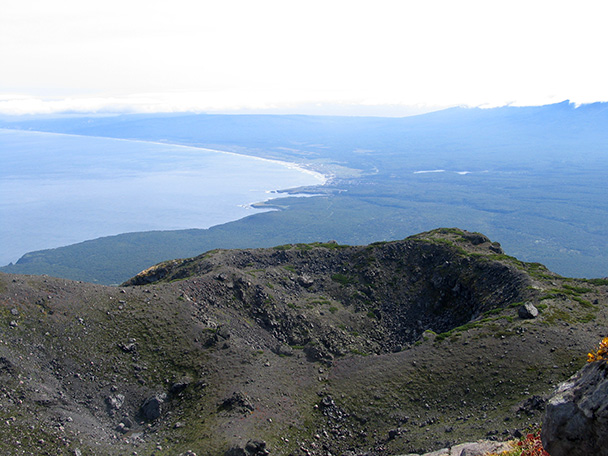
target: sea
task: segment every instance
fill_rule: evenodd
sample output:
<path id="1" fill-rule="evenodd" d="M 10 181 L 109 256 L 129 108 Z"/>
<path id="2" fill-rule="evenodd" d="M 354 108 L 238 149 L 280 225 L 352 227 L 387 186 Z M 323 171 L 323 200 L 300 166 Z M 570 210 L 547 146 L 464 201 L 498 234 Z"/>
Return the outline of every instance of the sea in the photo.
<path id="1" fill-rule="evenodd" d="M 14 262 L 27 252 L 58 247 L 100 237 L 129 232 L 205 228 L 235 220 L 269 209 L 256 209 L 251 205 L 281 196 L 280 191 L 306 186 L 324 185 L 326 176 L 294 164 L 209 149 L 152 142 L 15 130 L 0 129 L 0 266 Z"/>

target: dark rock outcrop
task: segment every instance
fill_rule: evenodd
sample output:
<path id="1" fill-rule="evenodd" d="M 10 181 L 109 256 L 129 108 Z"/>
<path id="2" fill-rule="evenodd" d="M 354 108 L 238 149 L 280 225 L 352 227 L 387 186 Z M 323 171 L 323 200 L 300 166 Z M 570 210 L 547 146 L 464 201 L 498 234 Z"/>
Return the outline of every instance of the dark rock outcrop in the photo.
<path id="1" fill-rule="evenodd" d="M 539 313 L 537 308 L 531 303 L 530 302 L 526 302 L 525 304 L 520 307 L 519 306 L 518 313 L 519 317 L 523 319 L 532 319 L 537 317 Z"/>
<path id="2" fill-rule="evenodd" d="M 608 363 L 605 359 L 587 365 L 565 383 L 561 384 L 548 403 L 541 436 L 544 448 L 553 456 L 608 456 Z"/>
<path id="3" fill-rule="evenodd" d="M 219 410 L 225 410 L 230 411 L 235 410 L 241 413 L 246 414 L 252 412 L 255 408 L 249 397 L 244 393 L 240 391 L 236 391 L 230 396 L 224 399 L 219 405 Z"/>
<path id="4" fill-rule="evenodd" d="M 227 456 L 265 456 L 270 454 L 266 447 L 266 442 L 262 440 L 249 440 L 243 449 L 243 447 L 238 446 L 230 448 L 225 454 Z"/>
<path id="5" fill-rule="evenodd" d="M 166 394 L 157 394 L 145 400 L 140 410 L 141 415 L 145 420 L 150 421 L 154 420 L 160 417 L 162 412 L 162 405 L 166 399 Z"/>

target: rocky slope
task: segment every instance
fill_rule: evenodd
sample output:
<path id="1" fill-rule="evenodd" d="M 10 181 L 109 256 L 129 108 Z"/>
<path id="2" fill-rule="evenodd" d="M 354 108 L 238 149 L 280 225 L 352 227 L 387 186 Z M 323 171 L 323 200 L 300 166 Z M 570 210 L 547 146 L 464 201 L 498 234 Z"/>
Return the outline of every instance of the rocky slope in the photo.
<path id="1" fill-rule="evenodd" d="M 538 264 L 523 263 L 502 253 L 500 246 L 482 235 L 454 229 L 441 229 L 393 242 L 354 247 L 333 243 L 288 245 L 269 249 L 212 251 L 193 259 L 169 261 L 148 269 L 119 287 L 106 287 L 45 277 L 0 275 L 0 447 L 1 454 L 138 454 L 177 455 L 191 451 L 198 455 L 403 454 L 429 451 L 480 438 L 504 439 L 541 419 L 545 395 L 584 364 L 586 352 L 605 332 L 608 280 L 576 280 L 559 277 Z M 526 301 L 541 312 L 534 318 L 518 311 Z"/>

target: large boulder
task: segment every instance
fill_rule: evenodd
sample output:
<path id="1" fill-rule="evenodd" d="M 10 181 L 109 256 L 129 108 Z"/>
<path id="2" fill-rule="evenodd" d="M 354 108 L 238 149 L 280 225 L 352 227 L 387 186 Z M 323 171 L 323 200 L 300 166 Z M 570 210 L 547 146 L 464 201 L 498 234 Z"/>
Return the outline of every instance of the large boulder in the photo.
<path id="1" fill-rule="evenodd" d="M 531 303 L 530 302 L 526 302 L 525 304 L 519 307 L 518 312 L 519 317 L 523 319 L 532 319 L 537 317 L 539 313 L 537 308 Z"/>
<path id="2" fill-rule="evenodd" d="M 140 414 L 145 421 L 150 421 L 155 420 L 161 416 L 162 412 L 162 405 L 165 401 L 167 397 L 163 392 L 162 394 L 157 394 L 153 396 L 146 399 L 140 409 Z"/>
<path id="3" fill-rule="evenodd" d="M 608 456 L 608 363 L 605 359 L 588 364 L 566 382 L 560 385 L 548 402 L 541 435 L 544 448 L 552 456 Z"/>

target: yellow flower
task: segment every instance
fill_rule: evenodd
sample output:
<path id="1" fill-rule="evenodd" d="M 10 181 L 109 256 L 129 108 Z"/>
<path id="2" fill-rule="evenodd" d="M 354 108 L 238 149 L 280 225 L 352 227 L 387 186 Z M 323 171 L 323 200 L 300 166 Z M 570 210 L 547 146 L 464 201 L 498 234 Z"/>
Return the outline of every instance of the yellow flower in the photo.
<path id="1" fill-rule="evenodd" d="M 587 354 L 587 362 L 593 362 L 601 360 L 608 359 L 608 337 L 604 337 L 600 343 L 595 353 L 591 352 Z"/>

